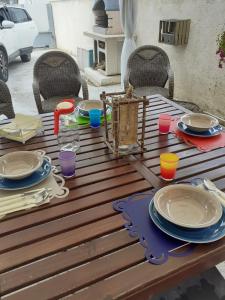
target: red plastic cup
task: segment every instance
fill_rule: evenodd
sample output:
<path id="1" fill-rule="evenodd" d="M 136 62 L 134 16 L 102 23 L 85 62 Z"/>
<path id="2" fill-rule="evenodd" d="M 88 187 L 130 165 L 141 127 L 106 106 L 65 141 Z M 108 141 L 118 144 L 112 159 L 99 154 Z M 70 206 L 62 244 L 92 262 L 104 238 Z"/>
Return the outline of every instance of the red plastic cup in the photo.
<path id="1" fill-rule="evenodd" d="M 158 121 L 159 127 L 159 133 L 164 134 L 168 134 L 170 129 L 171 119 L 172 119 L 170 115 L 166 114 L 161 114 L 159 117 L 159 123 Z"/>

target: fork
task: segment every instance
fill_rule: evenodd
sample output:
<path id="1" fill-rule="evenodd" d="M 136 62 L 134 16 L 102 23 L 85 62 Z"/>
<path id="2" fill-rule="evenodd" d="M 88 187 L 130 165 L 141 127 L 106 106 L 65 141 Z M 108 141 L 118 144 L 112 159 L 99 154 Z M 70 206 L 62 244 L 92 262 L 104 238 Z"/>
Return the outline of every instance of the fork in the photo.
<path id="1" fill-rule="evenodd" d="M 23 199 L 26 197 L 24 196 L 29 196 L 29 195 L 31 196 L 43 191 L 47 191 L 50 192 L 53 190 L 50 188 L 40 188 L 38 189 L 29 191 L 19 194 L 15 194 L 11 196 L 7 196 L 0 198 L 0 207 L 5 206 L 7 202 L 8 203 L 14 202 L 19 200 L 18 199 L 22 198 Z"/>
<path id="2" fill-rule="evenodd" d="M 48 200 L 51 195 L 49 189 L 42 189 L 42 190 L 32 195 L 31 197 L 32 198 L 27 200 L 25 199 L 26 195 L 21 198 L 24 200 L 18 203 L 18 198 L 14 198 L 10 203 L 6 202 L 4 206 L 3 204 L 0 211 L 0 215 L 4 215 L 11 212 L 12 211 L 17 211 L 27 207 L 28 206 L 33 205 L 37 206 L 42 204 Z"/>

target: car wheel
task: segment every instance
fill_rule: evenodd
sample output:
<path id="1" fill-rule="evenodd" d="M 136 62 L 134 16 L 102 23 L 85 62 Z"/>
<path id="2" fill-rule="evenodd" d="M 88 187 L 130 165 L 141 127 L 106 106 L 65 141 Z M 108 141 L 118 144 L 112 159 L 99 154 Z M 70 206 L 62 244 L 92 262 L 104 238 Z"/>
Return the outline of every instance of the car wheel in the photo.
<path id="1" fill-rule="evenodd" d="M 8 79 L 8 60 L 6 52 L 2 49 L 0 49 L 0 79 L 6 82 Z"/>
<path id="2" fill-rule="evenodd" d="M 20 56 L 23 63 L 24 62 L 29 62 L 31 59 L 31 54 L 24 54 Z"/>

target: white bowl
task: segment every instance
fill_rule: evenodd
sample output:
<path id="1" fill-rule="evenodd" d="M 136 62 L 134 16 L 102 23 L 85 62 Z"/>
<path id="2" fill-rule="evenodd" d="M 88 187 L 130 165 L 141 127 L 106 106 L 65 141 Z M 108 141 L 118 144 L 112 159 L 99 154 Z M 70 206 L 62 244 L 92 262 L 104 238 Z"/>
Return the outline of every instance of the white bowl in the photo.
<path id="1" fill-rule="evenodd" d="M 79 112 L 82 116 L 89 117 L 89 111 L 92 109 L 98 109 L 102 111 L 102 115 L 103 113 L 103 102 L 100 100 L 84 100 L 79 103 L 78 108 Z"/>
<path id="2" fill-rule="evenodd" d="M 161 189 L 155 194 L 154 199 L 154 205 L 157 211 L 162 217 L 171 222 L 177 225 L 188 228 L 203 228 L 208 227 L 218 222 L 222 215 L 222 207 L 218 199 L 211 193 L 204 190 L 200 188 L 185 184 L 176 184 L 174 185 L 167 186 Z"/>
<path id="3" fill-rule="evenodd" d="M 180 120 L 191 130 L 198 132 L 201 132 L 206 131 L 213 127 L 217 126 L 219 123 L 219 121 L 215 118 L 211 116 L 205 114 L 197 113 L 189 113 L 191 114 L 186 114 L 183 116 L 182 116 Z"/>
<path id="4" fill-rule="evenodd" d="M 15 151 L 17 152 L 12 152 L 0 157 L 0 177 L 9 179 L 14 180 L 22 179 L 27 177 L 37 170 L 42 165 L 43 161 L 43 155 L 37 152 L 27 151 Z"/>

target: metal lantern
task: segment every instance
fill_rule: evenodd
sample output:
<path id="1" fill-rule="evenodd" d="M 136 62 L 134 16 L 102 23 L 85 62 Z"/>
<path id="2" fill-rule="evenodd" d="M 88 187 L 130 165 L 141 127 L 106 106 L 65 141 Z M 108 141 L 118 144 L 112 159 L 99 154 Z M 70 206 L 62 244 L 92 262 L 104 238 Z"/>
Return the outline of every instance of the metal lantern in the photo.
<path id="1" fill-rule="evenodd" d="M 104 91 L 100 96 L 103 102 L 104 112 L 105 138 L 105 142 L 109 148 L 113 153 L 116 157 L 133 153 L 140 153 L 144 151 L 145 125 L 146 111 L 146 107 L 149 101 L 144 97 L 142 98 L 138 97 L 134 97 L 132 93 L 133 90 L 131 86 L 126 93 L 116 93 L 106 94 Z M 111 107 L 112 116 L 111 125 L 107 120 L 107 111 L 109 106 Z M 141 134 L 139 139 L 138 130 L 141 127 Z M 139 110 L 141 115 L 139 115 Z"/>

